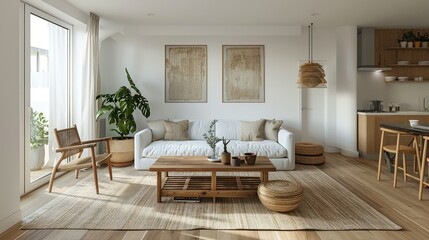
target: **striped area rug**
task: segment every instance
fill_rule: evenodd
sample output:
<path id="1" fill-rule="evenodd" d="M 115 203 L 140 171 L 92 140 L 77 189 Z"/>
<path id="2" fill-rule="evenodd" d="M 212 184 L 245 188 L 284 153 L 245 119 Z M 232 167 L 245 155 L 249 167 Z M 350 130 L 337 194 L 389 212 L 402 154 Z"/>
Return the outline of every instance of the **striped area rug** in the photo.
<path id="1" fill-rule="evenodd" d="M 92 175 L 77 181 L 76 185 L 62 194 L 55 193 L 55 185 L 53 194 L 57 194 L 57 197 L 24 219 L 22 229 L 55 229 L 152 230 L 156 229 L 177 230 L 206 229 L 284 230 L 397 230 L 401 228 L 316 167 L 298 165 L 296 171 L 280 171 L 270 174 L 270 180 L 279 179 L 298 182 L 304 189 L 304 201 L 296 211 L 288 213 L 279 213 L 268 210 L 262 205 L 257 197 L 251 198 L 218 198 L 214 204 L 211 199 L 204 199 L 199 203 L 182 203 L 174 202 L 169 198 L 163 198 L 163 203 L 156 203 L 156 178 L 154 173 L 143 171 L 137 171 L 130 167 L 113 169 L 113 181 L 108 180 L 107 168 L 99 170 L 100 188 L 100 195 L 95 194 L 94 185 Z"/>

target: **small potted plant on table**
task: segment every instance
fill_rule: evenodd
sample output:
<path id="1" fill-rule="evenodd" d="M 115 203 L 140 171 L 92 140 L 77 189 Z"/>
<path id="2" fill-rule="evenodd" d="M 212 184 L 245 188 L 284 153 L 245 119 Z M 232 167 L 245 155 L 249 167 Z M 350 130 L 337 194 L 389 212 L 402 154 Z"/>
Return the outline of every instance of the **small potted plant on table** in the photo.
<path id="1" fill-rule="evenodd" d="M 229 139 L 227 142 L 223 136 L 222 140 L 224 148 L 224 150 L 221 155 L 221 162 L 226 165 L 229 165 L 231 161 L 231 152 L 230 154 L 227 150 L 227 146 L 230 141 Z"/>
<path id="2" fill-rule="evenodd" d="M 220 141 L 220 139 L 219 138 L 215 136 L 215 125 L 217 121 L 218 120 L 213 120 L 209 126 L 209 128 L 208 133 L 204 133 L 203 136 L 207 143 L 212 149 L 212 155 L 208 157 L 209 162 L 210 161 L 214 161 L 218 160 L 218 158 L 216 150 L 216 143 Z"/>

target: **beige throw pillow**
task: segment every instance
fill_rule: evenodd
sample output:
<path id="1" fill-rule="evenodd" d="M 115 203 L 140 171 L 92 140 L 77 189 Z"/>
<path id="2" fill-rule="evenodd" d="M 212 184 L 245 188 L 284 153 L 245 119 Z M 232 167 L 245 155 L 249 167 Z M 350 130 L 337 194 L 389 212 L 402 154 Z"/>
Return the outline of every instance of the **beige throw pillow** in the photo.
<path id="1" fill-rule="evenodd" d="M 152 132 L 152 141 L 155 141 L 164 139 L 165 134 L 166 130 L 165 127 L 164 120 L 156 120 L 152 121 L 148 121 L 148 126 L 149 128 Z"/>
<path id="2" fill-rule="evenodd" d="M 265 120 L 261 119 L 262 120 L 254 121 L 255 122 L 240 121 L 240 140 L 243 141 L 262 141 L 263 139 L 263 124 Z"/>
<path id="3" fill-rule="evenodd" d="M 264 133 L 264 139 L 275 141 L 278 141 L 278 133 L 283 123 L 283 121 L 282 120 L 278 120 L 272 119 L 274 120 L 265 120 Z"/>
<path id="4" fill-rule="evenodd" d="M 184 140 L 189 140 L 188 132 L 188 128 L 189 120 L 184 120 L 176 122 L 164 121 L 166 131 L 164 139 L 167 140 L 175 140 L 179 141 Z"/>

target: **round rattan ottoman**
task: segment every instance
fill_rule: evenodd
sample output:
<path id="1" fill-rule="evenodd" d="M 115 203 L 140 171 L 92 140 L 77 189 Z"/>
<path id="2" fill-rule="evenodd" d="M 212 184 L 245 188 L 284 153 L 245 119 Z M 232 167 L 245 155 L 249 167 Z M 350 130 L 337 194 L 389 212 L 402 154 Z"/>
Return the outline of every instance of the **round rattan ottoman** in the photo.
<path id="1" fill-rule="evenodd" d="M 304 189 L 298 184 L 293 182 L 281 180 L 273 180 L 266 183 L 261 183 L 258 187 L 258 196 L 262 204 L 269 209 L 273 211 L 282 212 L 288 212 L 293 210 L 297 208 L 302 202 L 304 198 L 303 195 Z"/>
<path id="2" fill-rule="evenodd" d="M 303 142 L 301 143 L 296 143 L 295 146 L 295 162 L 299 164 L 310 164 L 314 165 L 321 164 L 325 163 L 324 149 L 322 145 L 313 143 L 307 143 Z"/>

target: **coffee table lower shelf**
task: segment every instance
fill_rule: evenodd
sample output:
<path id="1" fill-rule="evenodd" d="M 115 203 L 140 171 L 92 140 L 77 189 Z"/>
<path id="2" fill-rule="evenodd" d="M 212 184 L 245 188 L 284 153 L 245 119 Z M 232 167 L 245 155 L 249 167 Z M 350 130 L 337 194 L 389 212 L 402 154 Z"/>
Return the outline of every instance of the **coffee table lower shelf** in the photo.
<path id="1" fill-rule="evenodd" d="M 238 197 L 252 197 L 257 196 L 257 189 L 261 181 L 260 177 L 227 176 L 216 176 L 215 181 L 212 182 L 212 177 L 208 176 L 169 176 L 162 179 L 164 180 L 160 191 L 160 197 Z"/>

